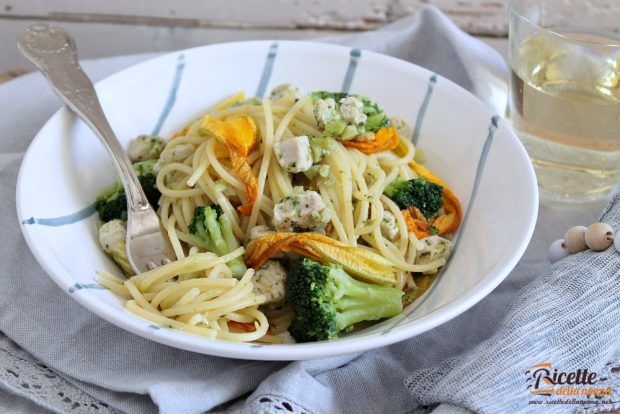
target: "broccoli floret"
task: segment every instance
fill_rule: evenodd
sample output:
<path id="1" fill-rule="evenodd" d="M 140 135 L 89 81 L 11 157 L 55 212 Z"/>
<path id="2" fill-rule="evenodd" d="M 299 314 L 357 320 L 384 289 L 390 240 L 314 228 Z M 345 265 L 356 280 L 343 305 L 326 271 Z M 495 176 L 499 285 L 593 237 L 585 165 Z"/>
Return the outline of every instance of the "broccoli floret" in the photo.
<path id="1" fill-rule="evenodd" d="M 148 160 L 142 162 L 134 163 L 133 167 L 138 175 L 138 178 L 145 194 L 149 202 L 152 206 L 157 206 L 159 200 L 162 195 L 156 185 L 157 174 L 153 170 L 156 160 Z"/>
<path id="2" fill-rule="evenodd" d="M 96 209 L 99 215 L 100 220 L 107 222 L 114 219 L 127 220 L 127 203 L 125 191 L 121 183 L 117 180 L 112 186 L 102 191 L 96 199 Z M 156 160 L 148 160 L 134 163 L 133 167 L 138 177 L 140 183 L 149 202 L 152 206 L 156 206 L 161 195 L 156 185 L 157 174 L 152 170 Z"/>
<path id="3" fill-rule="evenodd" d="M 293 309 L 295 316 L 288 330 L 298 342 L 309 342 L 336 338 L 340 333 L 350 330 L 355 323 L 392 317 L 402 312 L 401 290 L 391 287 L 375 285 L 355 280 L 339 266 L 331 264 L 324 265 L 307 258 L 301 258 L 293 266 L 286 280 L 287 298 Z"/>
<path id="4" fill-rule="evenodd" d="M 315 116 L 323 128 L 326 135 L 338 137 L 344 140 L 348 140 L 365 133 L 374 132 L 390 124 L 384 111 L 367 97 L 360 95 L 338 92 L 316 91 L 310 93 L 314 106 Z M 331 102 L 330 105 L 322 105 L 321 102 Z M 335 108 L 331 108 L 331 104 L 335 104 Z"/>
<path id="5" fill-rule="evenodd" d="M 303 174 L 310 180 L 325 180 L 329 177 L 330 169 L 330 165 L 317 164 L 319 165 L 314 165 L 307 170 Z"/>
<path id="6" fill-rule="evenodd" d="M 120 181 L 116 181 L 111 187 L 107 188 L 100 193 L 96 200 L 96 209 L 100 219 L 104 222 L 108 222 L 115 219 L 126 220 L 127 218 L 127 203 L 124 190 Z"/>
<path id="7" fill-rule="evenodd" d="M 194 215 L 189 225 L 190 233 L 195 236 L 194 240 L 197 245 L 220 256 L 227 254 L 241 246 L 233 233 L 230 218 L 223 211 L 220 206 L 215 204 L 211 206 L 198 206 L 194 211 Z M 241 278 L 247 269 L 241 256 L 228 263 L 234 277 Z"/>
<path id="8" fill-rule="evenodd" d="M 443 204 L 443 187 L 420 178 L 408 180 L 397 178 L 385 188 L 384 194 L 395 202 L 401 209 L 405 209 L 411 206 L 418 208 L 423 215 L 427 218 L 431 217 L 439 211 Z"/>
<path id="9" fill-rule="evenodd" d="M 313 163 L 316 164 L 320 162 L 330 154 L 334 147 L 336 143 L 332 138 L 328 137 L 311 137 L 309 142 L 313 160 Z"/>
<path id="10" fill-rule="evenodd" d="M 364 97 L 360 97 L 360 98 L 364 104 L 363 111 L 367 116 L 367 119 L 365 123 L 365 128 L 366 132 L 375 132 L 384 127 L 389 126 L 389 122 L 385 113 L 376 103 L 371 102 L 368 98 Z"/>
<path id="11" fill-rule="evenodd" d="M 151 159 L 151 160 L 142 161 L 133 163 L 132 166 L 134 170 L 138 176 L 141 176 L 149 174 L 155 174 L 153 170 L 156 160 Z"/>
<path id="12" fill-rule="evenodd" d="M 139 181 L 150 204 L 156 208 L 160 198 L 161 194 L 156 184 L 156 180 L 157 176 L 153 172 L 145 175 L 138 177 Z"/>

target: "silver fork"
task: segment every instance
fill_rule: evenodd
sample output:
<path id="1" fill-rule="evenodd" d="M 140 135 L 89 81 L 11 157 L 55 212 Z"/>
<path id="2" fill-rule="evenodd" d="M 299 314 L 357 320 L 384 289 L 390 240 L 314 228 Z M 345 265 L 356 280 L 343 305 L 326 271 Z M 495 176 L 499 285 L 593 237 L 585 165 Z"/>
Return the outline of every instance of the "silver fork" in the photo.
<path id="1" fill-rule="evenodd" d="M 154 209 L 150 206 L 130 161 L 106 119 L 92 83 L 79 65 L 74 39 L 63 29 L 42 24 L 34 24 L 19 37 L 18 48 L 46 77 L 54 90 L 64 103 L 95 133 L 106 148 L 113 160 L 126 194 L 128 208 L 127 233 L 126 246 L 130 264 L 138 274 L 169 261 L 167 253 L 167 244 L 160 230 L 160 221 Z"/>

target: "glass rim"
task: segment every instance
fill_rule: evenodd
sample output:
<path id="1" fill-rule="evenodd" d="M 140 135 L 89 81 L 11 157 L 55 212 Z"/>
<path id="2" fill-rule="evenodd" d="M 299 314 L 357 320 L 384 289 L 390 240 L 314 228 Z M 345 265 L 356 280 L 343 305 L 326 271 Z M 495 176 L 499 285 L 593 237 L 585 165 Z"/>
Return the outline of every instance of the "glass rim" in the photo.
<path id="1" fill-rule="evenodd" d="M 616 48 L 620 48 L 620 37 L 616 34 L 608 30 L 604 30 L 604 32 L 610 34 L 610 38 L 618 38 L 618 43 L 604 43 L 572 38 L 564 34 L 535 22 L 530 19 L 518 8 L 517 3 L 523 0 L 509 0 L 509 12 L 515 15 L 535 28 L 549 33 L 562 39 L 567 42 L 601 47 Z"/>

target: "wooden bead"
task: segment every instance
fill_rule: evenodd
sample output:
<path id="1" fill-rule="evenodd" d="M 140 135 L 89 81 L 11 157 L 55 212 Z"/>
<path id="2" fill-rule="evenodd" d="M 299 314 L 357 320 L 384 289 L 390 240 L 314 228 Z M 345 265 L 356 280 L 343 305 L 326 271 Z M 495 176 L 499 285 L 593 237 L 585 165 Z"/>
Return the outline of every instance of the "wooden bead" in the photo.
<path id="1" fill-rule="evenodd" d="M 586 250 L 587 246 L 585 240 L 585 235 L 587 228 L 583 226 L 574 226 L 566 231 L 564 238 L 565 248 L 571 253 L 577 253 Z"/>
<path id="2" fill-rule="evenodd" d="M 548 253 L 548 259 L 552 264 L 570 255 L 570 253 L 566 250 L 563 239 L 560 239 L 553 242 L 550 246 Z"/>
<path id="3" fill-rule="evenodd" d="M 602 251 L 607 249 L 614 241 L 614 232 L 613 228 L 609 225 L 605 223 L 592 223 L 587 229 L 585 236 L 585 241 L 587 246 L 591 249 L 595 251 Z"/>

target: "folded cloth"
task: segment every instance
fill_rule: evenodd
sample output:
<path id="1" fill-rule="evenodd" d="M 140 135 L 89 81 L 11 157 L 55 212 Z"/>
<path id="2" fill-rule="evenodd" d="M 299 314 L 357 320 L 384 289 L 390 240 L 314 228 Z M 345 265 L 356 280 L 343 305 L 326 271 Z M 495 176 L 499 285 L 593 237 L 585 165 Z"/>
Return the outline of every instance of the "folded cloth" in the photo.
<path id="1" fill-rule="evenodd" d="M 418 403 L 425 405 L 442 404 L 441 412 L 460 412 L 462 408 L 481 413 L 527 412 L 540 401 L 545 412 L 565 412 L 567 404 L 545 404 L 550 401 L 570 400 L 574 395 L 533 395 L 531 391 L 542 388 L 549 388 L 552 384 L 536 387 L 536 368 L 530 368 L 541 363 L 551 363 L 551 367 L 539 367 L 544 370 L 573 371 L 586 369 L 597 376 L 596 381 L 590 388 L 611 388 L 612 395 L 590 400 L 589 406 L 605 410 L 620 409 L 620 306 L 620 253 L 613 246 L 602 252 L 585 251 L 568 257 L 553 265 L 518 294 L 493 336 L 464 354 L 429 368 L 416 371 L 406 381 L 406 385 Z M 616 191 L 599 220 L 620 230 L 620 191 Z M 613 368 L 609 361 L 615 361 Z"/>
<path id="2" fill-rule="evenodd" d="M 13 341 L 0 341 L 0 363 L 12 356 L 10 367 L 0 366 L 0 388 L 14 391 L 54 411 L 87 411 L 91 403 L 87 398 L 77 396 L 76 386 L 104 403 L 94 405 L 101 412 L 120 410 L 133 413 L 200 413 L 237 400 L 232 409 L 250 412 L 391 412 L 413 412 L 419 408 L 416 401 L 425 401 L 423 395 L 412 396 L 405 387 L 405 379 L 416 370 L 433 366 L 475 346 L 492 334 L 510 298 L 541 270 L 544 254 L 537 254 L 552 241 L 549 229 L 536 231 L 534 246 L 509 279 L 479 304 L 453 321 L 420 336 L 386 348 L 360 354 L 292 363 L 241 361 L 200 355 L 157 344 L 123 331 L 91 314 L 58 289 L 32 257 L 20 233 L 13 198 L 17 173 L 23 154 L 35 133 L 60 104 L 40 74 L 32 74 L 0 86 L 0 105 L 4 110 L 0 123 L 0 191 L 8 196 L 0 198 L 0 226 L 3 230 L 0 282 L 0 331 Z M 506 71 L 501 58 L 491 49 L 461 32 L 435 8 L 425 8 L 416 15 L 372 33 L 362 33 L 326 39 L 390 54 L 411 60 L 459 83 L 492 105 L 505 106 L 505 96 L 498 100 L 487 79 L 505 79 Z M 141 55 L 85 62 L 85 70 L 96 80 L 151 56 Z M 577 217 L 588 220 L 586 210 L 548 208 L 540 214 L 559 227 L 558 235 Z M 35 363 L 24 355 L 24 350 L 41 363 Z"/>

